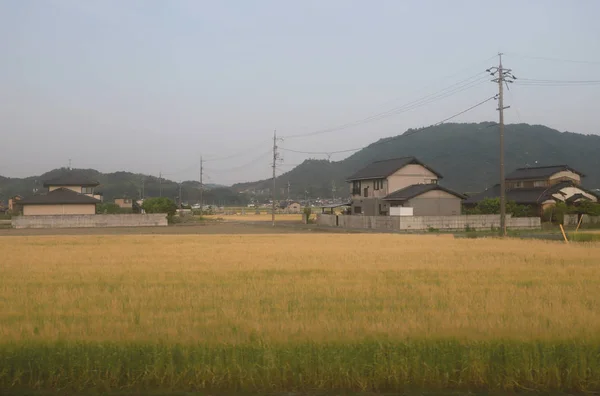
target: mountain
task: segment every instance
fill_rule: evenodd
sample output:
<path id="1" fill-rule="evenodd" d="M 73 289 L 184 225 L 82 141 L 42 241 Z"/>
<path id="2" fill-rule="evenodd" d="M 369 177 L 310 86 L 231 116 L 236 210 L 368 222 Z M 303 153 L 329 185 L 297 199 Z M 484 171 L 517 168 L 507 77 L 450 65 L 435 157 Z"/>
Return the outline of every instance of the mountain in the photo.
<path id="1" fill-rule="evenodd" d="M 418 129 L 409 129 L 404 134 L 379 140 L 341 161 L 307 160 L 295 168 L 277 178 L 278 196 L 287 196 L 288 181 L 290 186 L 290 196 L 295 199 L 304 197 L 307 191 L 309 196 L 328 198 L 332 196 L 332 183 L 335 183 L 337 197 L 347 196 L 349 190 L 345 179 L 359 169 L 374 161 L 405 156 L 414 156 L 432 167 L 444 176 L 440 184 L 464 193 L 481 191 L 497 183 L 499 178 L 499 136 L 497 123 L 489 122 L 477 123 L 451 123 Z M 584 173 L 583 185 L 592 188 L 600 188 L 600 136 L 558 131 L 541 125 L 510 124 L 505 126 L 505 168 L 507 173 L 519 167 L 561 164 L 567 164 Z M 236 184 L 232 188 L 252 194 L 269 193 L 272 183 L 271 179 L 256 182 Z"/>
<path id="2" fill-rule="evenodd" d="M 75 172 L 85 177 L 99 182 L 98 191 L 102 192 L 106 202 L 111 202 L 118 197 L 139 198 L 143 190 L 144 197 L 160 197 L 162 189 L 162 196 L 178 199 L 179 193 L 179 184 L 173 181 L 145 175 L 126 172 L 102 173 L 93 169 L 75 169 L 70 172 Z M 5 202 L 14 195 L 31 196 L 34 190 L 43 191 L 43 181 L 56 178 L 69 171 L 66 167 L 47 172 L 39 176 L 23 178 L 9 178 L 0 176 L 0 202 Z M 245 195 L 234 191 L 230 188 L 214 184 L 204 186 L 203 201 L 207 204 L 234 205 L 243 205 L 247 203 L 247 199 Z M 200 184 L 196 181 L 184 181 L 181 186 L 183 202 L 198 203 L 200 196 Z"/>

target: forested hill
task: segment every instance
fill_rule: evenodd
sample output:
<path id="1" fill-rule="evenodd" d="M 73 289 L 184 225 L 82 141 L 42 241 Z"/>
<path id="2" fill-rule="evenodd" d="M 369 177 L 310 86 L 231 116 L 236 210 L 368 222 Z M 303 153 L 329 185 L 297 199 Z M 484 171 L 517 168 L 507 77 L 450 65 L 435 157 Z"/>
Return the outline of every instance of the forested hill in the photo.
<path id="1" fill-rule="evenodd" d="M 173 181 L 156 177 L 126 172 L 102 173 L 93 169 L 75 169 L 71 171 L 90 179 L 98 181 L 100 185 L 97 190 L 103 193 L 105 201 L 111 202 L 116 198 L 139 198 L 143 187 L 144 197 L 157 197 L 161 195 L 175 200 L 179 194 L 179 184 Z M 59 168 L 41 175 L 25 178 L 9 178 L 0 176 L 0 202 L 6 203 L 9 198 L 15 195 L 28 196 L 32 195 L 34 189 L 43 190 L 43 182 L 56 178 L 69 171 L 65 168 Z M 204 196 L 204 202 L 208 204 L 237 205 L 242 205 L 246 203 L 246 196 L 235 192 L 230 188 L 217 185 L 205 185 Z M 200 192 L 199 183 L 195 181 L 184 181 L 182 185 L 182 201 L 192 203 L 199 202 Z"/>
<path id="2" fill-rule="evenodd" d="M 403 134 L 376 142 L 341 161 L 331 162 L 324 160 L 307 160 L 292 170 L 278 177 L 277 183 L 282 189 L 290 181 L 292 197 L 303 197 L 305 189 L 314 197 L 330 197 L 332 182 L 336 183 L 338 196 L 347 195 L 348 189 L 345 179 L 357 170 L 373 161 L 406 156 L 415 156 L 445 176 L 439 183 L 462 192 L 479 192 L 499 181 L 499 136 L 497 123 L 486 122 L 464 124 L 454 123 L 407 131 Z M 586 175 L 582 184 L 591 188 L 600 188 L 600 136 L 558 131 L 541 125 L 511 124 L 505 127 L 505 161 L 507 173 L 518 167 L 560 164 L 568 164 Z M 267 180 L 258 182 L 233 185 L 237 191 L 268 190 L 271 182 Z"/>

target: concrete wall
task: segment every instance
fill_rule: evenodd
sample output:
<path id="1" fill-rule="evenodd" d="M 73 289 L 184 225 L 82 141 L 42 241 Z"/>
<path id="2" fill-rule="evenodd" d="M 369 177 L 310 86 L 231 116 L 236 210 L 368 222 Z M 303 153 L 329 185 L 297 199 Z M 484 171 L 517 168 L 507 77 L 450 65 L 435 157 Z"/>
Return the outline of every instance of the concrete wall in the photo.
<path id="1" fill-rule="evenodd" d="M 107 214 L 103 215 L 61 215 L 39 216 L 20 216 L 12 218 L 12 228 L 81 228 L 104 227 L 132 227 L 155 226 L 167 226 L 167 219 L 166 214 Z"/>
<path id="2" fill-rule="evenodd" d="M 424 231 L 431 229 L 464 231 L 468 228 L 478 230 L 489 230 L 500 227 L 500 215 L 471 215 L 449 216 L 365 216 L 339 215 L 337 218 L 338 227 L 356 229 L 372 229 L 406 231 Z M 541 221 L 540 217 L 514 218 L 507 214 L 507 228 L 512 229 L 537 229 L 541 228 Z M 321 214 L 317 214 L 317 224 L 327 226 L 335 226 L 336 222 L 336 215 Z"/>
<path id="3" fill-rule="evenodd" d="M 43 205 L 39 205 L 33 204 L 23 205 L 23 216 L 50 215 L 93 215 L 96 211 L 96 204 L 92 203 L 93 204 L 65 204 Z"/>

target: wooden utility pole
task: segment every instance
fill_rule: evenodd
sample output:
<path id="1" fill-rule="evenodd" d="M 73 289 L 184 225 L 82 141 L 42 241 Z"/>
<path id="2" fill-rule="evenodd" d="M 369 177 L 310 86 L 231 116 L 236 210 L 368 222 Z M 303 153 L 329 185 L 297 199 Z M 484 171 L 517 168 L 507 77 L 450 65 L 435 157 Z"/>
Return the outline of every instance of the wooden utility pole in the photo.
<path id="1" fill-rule="evenodd" d="M 275 220 L 276 200 L 275 202 L 276 196 L 276 168 L 278 156 L 277 148 L 277 144 L 276 129 L 273 135 L 273 151 L 272 174 L 272 190 L 271 194 L 272 204 L 272 226 L 275 226 Z"/>
<path id="2" fill-rule="evenodd" d="M 179 208 L 182 209 L 182 183 L 180 180 L 179 187 Z"/>
<path id="3" fill-rule="evenodd" d="M 505 237 L 507 234 L 506 221 L 506 196 L 505 173 L 504 132 L 504 110 L 511 106 L 504 106 L 503 89 L 505 83 L 511 83 L 516 79 L 512 74 L 511 69 L 504 69 L 502 63 L 502 53 L 499 53 L 499 63 L 498 67 L 494 67 L 487 70 L 490 74 L 494 76 L 498 73 L 498 77 L 491 81 L 498 82 L 498 97 L 499 105 L 497 110 L 499 111 L 499 128 L 500 170 L 500 236 Z"/>
<path id="4" fill-rule="evenodd" d="M 506 196 L 505 175 L 504 152 L 504 122 L 503 89 L 503 78 L 502 55 L 500 52 L 499 57 L 498 77 L 499 95 L 498 99 L 499 101 L 499 118 L 500 148 L 500 187 L 501 191 L 500 198 L 500 222 L 501 236 L 506 236 Z"/>
<path id="5" fill-rule="evenodd" d="M 159 172 L 159 185 L 160 197 L 162 197 L 162 172 Z"/>
<path id="6" fill-rule="evenodd" d="M 203 159 L 201 155 L 200 157 L 200 216 L 204 215 L 203 214 Z"/>

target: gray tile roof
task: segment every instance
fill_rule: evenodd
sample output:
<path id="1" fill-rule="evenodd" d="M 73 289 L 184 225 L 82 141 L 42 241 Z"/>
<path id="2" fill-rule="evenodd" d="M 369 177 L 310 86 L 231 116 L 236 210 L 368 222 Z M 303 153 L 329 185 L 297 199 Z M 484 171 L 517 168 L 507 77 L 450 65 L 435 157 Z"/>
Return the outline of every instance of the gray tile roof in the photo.
<path id="1" fill-rule="evenodd" d="M 63 188 L 59 188 L 48 193 L 37 195 L 18 201 L 20 205 L 35 204 L 41 205 L 48 204 L 92 204 L 101 203 L 98 199 Z"/>
<path id="2" fill-rule="evenodd" d="M 347 179 L 347 181 L 370 179 L 386 178 L 398 170 L 409 164 L 417 164 L 424 167 L 433 173 L 439 178 L 443 176 L 414 157 L 408 157 L 396 158 L 378 161 L 372 163 L 358 171 Z"/>
<path id="3" fill-rule="evenodd" d="M 465 196 L 437 184 L 415 184 L 396 191 L 389 194 L 383 198 L 385 200 L 406 201 L 430 191 L 439 190 L 444 191 L 448 193 L 456 196 L 462 199 L 465 199 Z"/>
<path id="4" fill-rule="evenodd" d="M 72 172 L 67 173 L 56 178 L 50 180 L 44 181 L 44 187 L 55 186 L 76 186 L 91 187 L 98 186 L 99 182 L 90 179 L 80 174 L 70 171 Z"/>
<path id="5" fill-rule="evenodd" d="M 534 179 L 547 178 L 558 172 L 567 170 L 578 174 L 583 177 L 584 175 L 580 172 L 566 165 L 554 165 L 550 166 L 531 167 L 523 168 L 519 168 L 514 171 L 510 173 L 506 176 L 506 180 L 521 180 Z"/>

